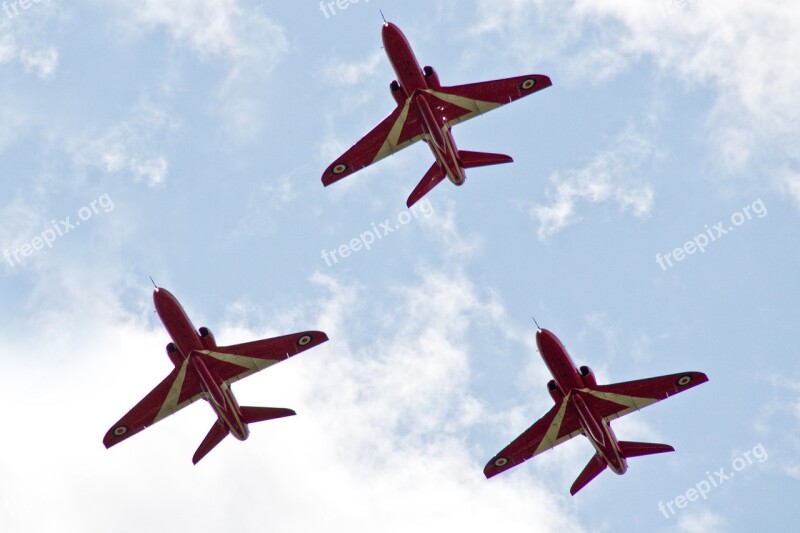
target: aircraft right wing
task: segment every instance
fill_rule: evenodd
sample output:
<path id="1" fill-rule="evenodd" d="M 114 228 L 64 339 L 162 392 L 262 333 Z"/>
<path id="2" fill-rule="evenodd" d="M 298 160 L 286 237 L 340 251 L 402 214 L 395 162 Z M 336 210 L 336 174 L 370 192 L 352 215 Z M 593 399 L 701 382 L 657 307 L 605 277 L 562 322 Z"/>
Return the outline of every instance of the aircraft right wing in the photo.
<path id="1" fill-rule="evenodd" d="M 172 372 L 114 425 L 108 431 L 103 440 L 105 447 L 109 448 L 130 437 L 194 402 L 203 396 L 202 388 L 194 372 L 188 372 L 188 359 L 179 367 L 174 368 Z"/>
<path id="2" fill-rule="evenodd" d="M 577 412 L 566 397 L 560 404 L 554 406 L 551 410 L 491 459 L 484 468 L 485 477 L 490 478 L 566 441 L 581 433 L 581 427 Z"/>
<path id="3" fill-rule="evenodd" d="M 443 102 L 436 107 L 443 114 L 445 120 L 449 127 L 464 121 L 551 86 L 552 82 L 548 76 L 536 74 L 522 76 L 455 86 L 444 86 L 437 90 L 429 90 L 428 92 Z"/>
<path id="4" fill-rule="evenodd" d="M 586 389 L 583 395 L 591 409 L 607 422 L 648 406 L 708 381 L 708 377 L 700 372 L 686 372 L 613 384 L 599 385 L 591 389 Z"/>
<path id="5" fill-rule="evenodd" d="M 220 346 L 210 350 L 203 350 L 196 353 L 204 354 L 204 361 L 212 373 L 220 377 L 222 381 L 228 385 L 270 366 L 327 341 L 329 337 L 322 331 L 305 331 L 287 335 L 227 346 Z"/>
<path id="6" fill-rule="evenodd" d="M 411 99 L 408 99 L 403 106 L 399 106 L 374 128 L 328 167 L 322 176 L 322 185 L 327 186 L 416 142 L 422 138 L 423 132 L 422 123 L 415 108 L 411 106 Z"/>

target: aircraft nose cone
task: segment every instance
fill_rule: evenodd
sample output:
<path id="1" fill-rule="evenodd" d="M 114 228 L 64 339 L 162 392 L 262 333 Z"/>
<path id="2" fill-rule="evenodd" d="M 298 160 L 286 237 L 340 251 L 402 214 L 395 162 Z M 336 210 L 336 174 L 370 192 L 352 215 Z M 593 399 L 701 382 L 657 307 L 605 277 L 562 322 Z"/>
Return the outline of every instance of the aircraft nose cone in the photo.
<path id="1" fill-rule="evenodd" d="M 549 330 L 545 329 L 539 329 L 536 333 L 536 338 L 537 346 L 541 348 L 542 344 L 549 343 L 553 342 L 554 336 Z"/>
<path id="2" fill-rule="evenodd" d="M 154 289 L 153 296 L 154 304 L 158 310 L 162 305 L 175 300 L 174 296 L 167 290 L 161 287 L 159 287 Z"/>
<path id="3" fill-rule="evenodd" d="M 385 47 L 390 44 L 398 41 L 398 36 L 402 36 L 402 33 L 398 27 L 394 24 L 390 22 L 384 22 L 382 29 L 382 39 Z"/>

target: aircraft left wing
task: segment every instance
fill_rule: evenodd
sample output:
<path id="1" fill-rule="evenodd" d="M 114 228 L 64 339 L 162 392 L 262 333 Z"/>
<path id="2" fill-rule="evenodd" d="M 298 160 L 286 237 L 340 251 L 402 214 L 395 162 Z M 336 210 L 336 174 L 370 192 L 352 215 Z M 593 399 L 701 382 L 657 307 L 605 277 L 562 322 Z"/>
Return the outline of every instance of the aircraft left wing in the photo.
<path id="1" fill-rule="evenodd" d="M 220 346 L 210 350 L 203 350 L 196 353 L 204 354 L 204 361 L 212 373 L 220 377 L 227 385 L 327 341 L 329 337 L 322 331 L 305 331 L 277 337 L 228 346 Z"/>
<path id="2" fill-rule="evenodd" d="M 491 459 L 484 468 L 485 477 L 490 478 L 523 462 L 581 433 L 581 427 L 577 412 L 566 397 L 560 404 L 554 406 L 551 410 Z"/>
<path id="3" fill-rule="evenodd" d="M 445 86 L 437 90 L 427 91 L 441 101 L 435 108 L 443 115 L 449 127 L 464 121 L 551 86 L 552 82 L 548 76 L 535 74 L 455 86 Z"/>
<path id="4" fill-rule="evenodd" d="M 176 368 L 108 431 L 103 440 L 104 446 L 108 448 L 130 437 L 201 398 L 203 394 L 202 388 L 193 371 L 187 373 L 188 361 L 184 361 L 182 365 Z"/>
<path id="5" fill-rule="evenodd" d="M 424 131 L 417 110 L 410 105 L 412 99 L 408 99 L 403 106 L 399 106 L 387 117 L 328 167 L 322 177 L 323 186 L 327 186 L 408 146 L 421 139 Z"/>
<path id="6" fill-rule="evenodd" d="M 700 372 L 685 372 L 680 373 L 606 385 L 599 385 L 591 389 L 582 389 L 582 395 L 591 409 L 607 422 L 648 406 L 708 381 L 707 376 Z"/>

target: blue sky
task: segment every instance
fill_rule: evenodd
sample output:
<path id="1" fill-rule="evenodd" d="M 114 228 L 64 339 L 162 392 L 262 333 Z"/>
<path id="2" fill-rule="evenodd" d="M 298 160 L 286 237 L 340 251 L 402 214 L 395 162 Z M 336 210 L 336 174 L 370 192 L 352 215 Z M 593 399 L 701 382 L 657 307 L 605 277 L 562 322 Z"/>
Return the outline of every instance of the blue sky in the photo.
<path id="1" fill-rule="evenodd" d="M 0 12 L 0 288 L 0 398 L 6 407 L 0 474 L 0 521 L 3 531 L 99 531 L 186 530 L 481 531 L 748 532 L 786 529 L 800 476 L 800 386 L 798 297 L 800 181 L 799 10 L 793 2 L 540 0 L 351 2 L 327 17 L 315 1 L 262 3 L 239 0 L 48 1 Z M 548 74 L 554 86 L 453 129 L 461 149 L 509 153 L 515 163 L 471 171 L 463 188 L 443 182 L 410 216 L 404 201 L 432 162 L 428 148 L 418 144 L 326 189 L 319 180 L 327 165 L 392 110 L 391 67 L 381 49 L 379 8 L 406 33 L 421 63 L 435 66 L 444 85 L 534 73 Z M 149 275 L 180 299 L 196 326 L 208 325 L 222 345 L 307 329 L 324 329 L 331 341 L 233 387 L 241 404 L 292 407 L 299 416 L 256 425 L 245 444 L 228 438 L 196 468 L 189 459 L 215 418 L 198 403 L 110 451 L 101 446 L 104 431 L 168 373 L 167 336 L 153 311 Z M 618 438 L 671 443 L 677 453 L 633 460 L 625 477 L 605 472 L 573 499 L 567 489 L 593 453 L 586 439 L 574 440 L 489 482 L 482 477 L 484 462 L 549 409 L 548 375 L 535 347 L 532 316 L 562 339 L 578 364 L 589 364 L 604 383 L 690 370 L 707 372 L 710 383 L 614 423 Z M 397 230 L 332 265 L 321 256 L 387 221 Z M 673 501 L 721 469 L 736 475 L 666 518 L 657 505 Z M 675 249 L 694 252 L 675 261 Z M 657 262 L 669 252 L 673 266 Z"/>

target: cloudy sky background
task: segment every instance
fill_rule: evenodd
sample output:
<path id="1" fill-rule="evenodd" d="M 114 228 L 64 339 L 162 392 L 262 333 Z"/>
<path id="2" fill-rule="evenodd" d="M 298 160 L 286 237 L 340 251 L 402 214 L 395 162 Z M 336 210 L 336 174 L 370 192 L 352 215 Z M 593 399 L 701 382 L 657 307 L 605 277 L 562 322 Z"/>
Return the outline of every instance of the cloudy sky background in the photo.
<path id="1" fill-rule="evenodd" d="M 190 531 L 487 531 L 742 532 L 783 530 L 790 521 L 800 475 L 799 259 L 800 147 L 800 11 L 795 2 L 586 0 L 405 1 L 360 1 L 326 16 L 315 1 L 267 4 L 240 0 L 49 1 L 0 12 L 0 252 L 19 250 L 68 216 L 73 224 L 93 203 L 100 208 L 49 246 L 17 261 L 4 256 L 0 268 L 0 399 L 5 407 L 0 474 L 0 529 L 13 532 Z M 392 110 L 391 68 L 381 49 L 379 8 L 407 34 L 421 63 L 435 65 L 445 85 L 532 73 L 548 74 L 554 86 L 454 129 L 459 148 L 511 154 L 516 163 L 471 171 L 463 188 L 441 183 L 404 225 L 405 199 L 432 162 L 428 148 L 419 144 L 326 189 L 319 183 L 324 167 Z M 100 442 L 106 430 L 170 371 L 165 333 L 153 311 L 149 275 L 180 299 L 196 326 L 209 325 L 222 345 L 307 329 L 324 329 L 331 341 L 233 387 L 241 404 L 295 408 L 299 416 L 252 426 L 247 443 L 227 439 L 195 468 L 190 458 L 215 419 L 209 407 L 199 403 L 108 451 Z M 481 472 L 486 461 L 551 407 L 546 371 L 536 351 L 531 316 L 560 336 L 578 364 L 589 364 L 605 383 L 689 370 L 705 371 L 710 383 L 613 424 L 619 438 L 671 443 L 678 453 L 632 460 L 625 477 L 606 472 L 573 498 L 568 488 L 594 452 L 579 438 L 488 482 Z M 746 467 L 702 499 L 666 519 L 657 505 L 675 498 L 760 444 L 769 458 Z M 744 208 L 760 213 L 665 271 L 655 260 L 722 221 L 727 229 Z M 329 266 L 320 252 L 337 248 L 387 220 L 399 228 L 373 245 Z"/>

